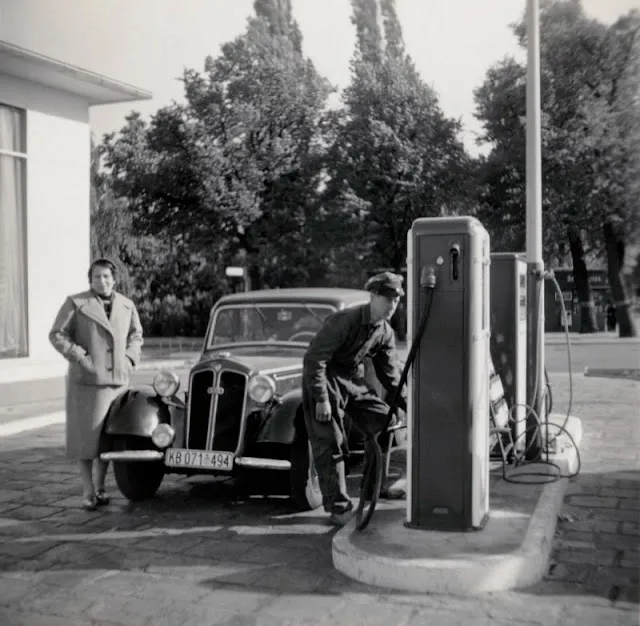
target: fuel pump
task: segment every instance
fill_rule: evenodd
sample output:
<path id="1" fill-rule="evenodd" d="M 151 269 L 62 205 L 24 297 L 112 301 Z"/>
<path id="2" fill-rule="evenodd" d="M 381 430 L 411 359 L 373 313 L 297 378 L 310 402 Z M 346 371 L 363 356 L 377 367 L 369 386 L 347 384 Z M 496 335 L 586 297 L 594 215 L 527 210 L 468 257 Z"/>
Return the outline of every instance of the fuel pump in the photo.
<path id="1" fill-rule="evenodd" d="M 490 306 L 491 337 L 490 349 L 496 371 L 500 376 L 504 386 L 505 397 L 510 408 L 512 436 L 518 453 L 525 449 L 525 434 L 527 414 L 526 407 L 526 367 L 527 309 L 527 272 L 526 255 L 517 253 L 492 253 L 490 276 L 491 285 Z"/>
<path id="2" fill-rule="evenodd" d="M 436 530 L 469 530 L 482 528 L 489 517 L 489 379 L 490 347 L 489 288 L 490 246 L 489 235 L 477 219 L 470 217 L 448 218 L 423 218 L 415 220 L 408 234 L 408 338 L 412 340 L 424 307 L 430 306 L 429 322 L 418 342 L 415 359 L 408 376 L 407 527 Z M 425 287 L 424 275 L 435 274 L 435 286 L 431 295 Z"/>

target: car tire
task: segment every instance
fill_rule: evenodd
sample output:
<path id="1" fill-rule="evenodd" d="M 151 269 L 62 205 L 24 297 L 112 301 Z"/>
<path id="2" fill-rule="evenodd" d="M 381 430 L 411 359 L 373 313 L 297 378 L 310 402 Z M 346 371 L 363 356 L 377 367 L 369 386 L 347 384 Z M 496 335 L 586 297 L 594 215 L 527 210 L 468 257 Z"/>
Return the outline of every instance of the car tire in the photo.
<path id="1" fill-rule="evenodd" d="M 136 462 L 126 461 L 113 461 L 113 471 L 116 484 L 121 493 L 128 499 L 135 502 L 152 498 L 159 488 L 164 476 L 164 464 L 160 461 L 156 462 L 140 461 Z M 136 449 L 148 449 L 149 445 L 135 437 L 122 437 L 115 441 L 114 449 L 118 451 Z"/>
<path id="2" fill-rule="evenodd" d="M 291 446 L 291 463 L 290 478 L 291 494 L 297 508 L 302 511 L 306 511 L 316 509 L 322 505 L 322 494 L 320 490 L 318 477 L 313 460 L 311 446 L 306 435 L 302 436 L 297 436 Z"/>

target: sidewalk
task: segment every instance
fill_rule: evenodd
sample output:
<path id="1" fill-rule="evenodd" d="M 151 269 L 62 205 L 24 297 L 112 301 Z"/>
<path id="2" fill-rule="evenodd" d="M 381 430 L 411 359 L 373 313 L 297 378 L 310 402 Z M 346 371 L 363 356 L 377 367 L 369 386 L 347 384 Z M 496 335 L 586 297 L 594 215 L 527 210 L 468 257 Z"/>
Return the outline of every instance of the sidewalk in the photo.
<path id="1" fill-rule="evenodd" d="M 623 599 L 630 602 L 639 603 L 640 533 L 640 424 L 637 407 L 640 400 L 640 384 L 634 381 L 574 376 L 574 413 L 583 420 L 583 437 L 580 449 L 582 464 L 580 475 L 570 483 L 558 529 L 548 579 L 539 589 L 544 595 L 558 581 L 566 593 L 587 593 L 606 598 L 613 603 Z M 553 379 L 557 410 L 568 405 L 568 375 L 554 375 Z"/>

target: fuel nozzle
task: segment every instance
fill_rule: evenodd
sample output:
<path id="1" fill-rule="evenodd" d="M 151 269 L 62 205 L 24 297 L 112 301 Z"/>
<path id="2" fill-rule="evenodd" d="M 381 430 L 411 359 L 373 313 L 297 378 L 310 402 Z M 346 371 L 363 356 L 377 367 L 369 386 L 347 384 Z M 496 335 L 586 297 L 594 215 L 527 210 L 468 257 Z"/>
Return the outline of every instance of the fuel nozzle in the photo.
<path id="1" fill-rule="evenodd" d="M 421 287 L 427 289 L 434 289 L 436 285 L 436 271 L 435 267 L 430 265 L 431 266 L 424 266 L 421 271 L 420 284 Z"/>

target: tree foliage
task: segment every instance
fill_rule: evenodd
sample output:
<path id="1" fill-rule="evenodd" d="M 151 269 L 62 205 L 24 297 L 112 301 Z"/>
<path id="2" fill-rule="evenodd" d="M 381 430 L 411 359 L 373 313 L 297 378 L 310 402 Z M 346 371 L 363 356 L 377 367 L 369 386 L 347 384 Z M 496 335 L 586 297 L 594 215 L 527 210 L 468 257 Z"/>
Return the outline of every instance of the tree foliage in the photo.
<path id="1" fill-rule="evenodd" d="M 309 239 L 318 229 L 312 227 L 317 211 L 317 189 L 322 177 L 323 154 L 322 121 L 330 86 L 302 54 L 300 31 L 292 17 L 289 1 L 255 1 L 256 17 L 249 19 L 245 33 L 223 46 L 219 58 L 206 58 L 204 73 L 188 69 L 183 76 L 185 101 L 158 110 L 148 125 L 134 114 L 120 133 L 105 138 L 106 162 L 119 194 L 130 199 L 135 225 L 147 234 L 166 237 L 202 249 L 216 247 L 229 262 L 239 261 L 248 265 L 254 289 L 270 283 L 277 285 L 305 284 L 322 274 L 321 257 L 309 244 Z"/>
<path id="2" fill-rule="evenodd" d="M 587 16 L 579 0 L 549 0 L 542 3 L 540 16 L 541 58 L 543 204 L 545 257 L 549 260 L 563 259 L 568 241 L 581 302 L 593 309 L 586 276 L 585 257 L 602 256 L 604 250 L 605 222 L 620 218 L 626 227 L 615 229 L 619 237 L 630 237 L 637 228 L 638 134 L 640 128 L 637 103 L 640 84 L 639 47 L 639 13 L 631 12 L 609 27 Z M 525 182 L 526 126 L 526 69 L 513 59 L 507 59 L 489 70 L 483 84 L 475 91 L 476 115 L 482 123 L 484 131 L 481 141 L 491 146 L 491 151 L 480 165 L 479 214 L 507 249 L 522 249 L 524 245 L 526 194 Z M 524 17 L 513 29 L 521 46 L 526 47 L 526 23 Z M 595 317 L 591 321 L 583 330 L 595 330 Z"/>
<path id="3" fill-rule="evenodd" d="M 379 13 L 376 0 L 353 0 L 353 19 L 357 34 L 356 51 L 351 63 L 352 81 L 343 94 L 344 108 L 336 120 L 339 129 L 331 149 L 330 184 L 327 191 L 334 201 L 339 201 L 346 213 L 359 218 L 361 225 L 357 233 L 360 239 L 368 243 L 363 250 L 371 266 L 387 266 L 400 270 L 404 265 L 406 254 L 406 233 L 415 217 L 450 213 L 459 208 L 469 161 L 458 135 L 460 128 L 458 123 L 445 117 L 439 106 L 435 92 L 424 83 L 409 56 L 405 53 L 401 28 L 392 1 L 381 2 Z"/>

